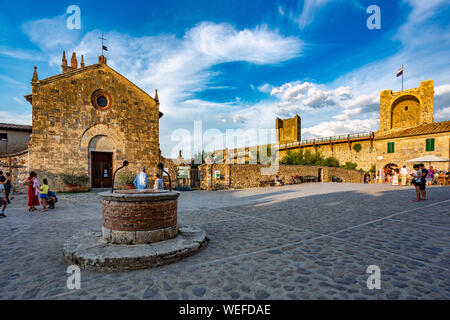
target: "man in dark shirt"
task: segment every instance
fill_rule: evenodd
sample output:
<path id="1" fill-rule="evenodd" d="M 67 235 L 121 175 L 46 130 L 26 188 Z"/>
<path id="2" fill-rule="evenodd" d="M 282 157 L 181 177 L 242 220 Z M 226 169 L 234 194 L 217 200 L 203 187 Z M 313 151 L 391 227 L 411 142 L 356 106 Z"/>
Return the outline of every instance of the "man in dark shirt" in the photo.
<path id="1" fill-rule="evenodd" d="M 428 174 L 428 170 L 426 169 L 424 164 L 419 164 L 422 175 L 421 184 L 420 183 L 420 188 L 422 199 L 422 200 L 426 200 L 426 177 Z"/>

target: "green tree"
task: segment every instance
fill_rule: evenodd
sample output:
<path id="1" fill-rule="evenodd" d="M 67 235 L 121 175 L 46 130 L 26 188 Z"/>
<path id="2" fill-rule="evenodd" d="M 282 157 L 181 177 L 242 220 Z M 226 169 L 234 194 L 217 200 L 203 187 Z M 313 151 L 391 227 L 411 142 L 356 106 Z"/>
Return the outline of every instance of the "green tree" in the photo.
<path id="1" fill-rule="evenodd" d="M 336 158 L 332 157 L 327 157 L 329 158 L 324 159 L 320 152 L 312 152 L 308 150 L 304 152 L 302 150 L 295 152 L 288 151 L 287 155 L 280 161 L 281 164 L 292 165 L 306 165 L 319 166 L 323 165 L 324 166 L 338 166 L 339 164 Z"/>
<path id="2" fill-rule="evenodd" d="M 322 166 L 333 167 L 339 167 L 340 164 L 339 163 L 338 159 L 337 159 L 334 157 L 326 157 L 328 158 L 324 159 Z"/>
<path id="3" fill-rule="evenodd" d="M 353 150 L 357 151 L 355 152 L 360 152 L 362 148 L 361 144 L 358 143 L 353 145 Z"/>
<path id="4" fill-rule="evenodd" d="M 355 170 L 357 168 L 357 164 L 355 163 L 350 162 L 346 162 L 345 165 L 343 165 L 340 167 L 351 170 Z"/>

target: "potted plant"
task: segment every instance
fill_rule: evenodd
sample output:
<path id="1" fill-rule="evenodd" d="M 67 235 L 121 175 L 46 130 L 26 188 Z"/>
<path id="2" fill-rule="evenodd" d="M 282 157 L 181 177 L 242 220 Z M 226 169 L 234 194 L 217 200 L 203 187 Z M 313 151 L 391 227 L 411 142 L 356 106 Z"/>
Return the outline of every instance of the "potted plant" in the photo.
<path id="1" fill-rule="evenodd" d="M 81 191 L 89 191 L 89 189 L 90 189 L 88 185 L 89 181 L 89 176 L 86 174 L 81 174 L 77 175 L 77 182 L 78 190 Z"/>
<path id="2" fill-rule="evenodd" d="M 127 169 L 125 169 L 120 172 L 118 177 L 120 182 L 124 185 L 125 185 L 125 189 L 129 190 L 131 189 L 135 189 L 134 182 L 135 177 L 133 173 L 129 170 Z"/>
<path id="3" fill-rule="evenodd" d="M 77 168 L 66 168 L 63 174 L 62 175 L 62 180 L 65 185 L 65 188 L 66 192 L 78 192 L 80 189 L 80 187 L 86 187 L 88 182 L 89 182 L 89 176 L 86 174 L 81 173 L 80 174 L 81 170 Z"/>

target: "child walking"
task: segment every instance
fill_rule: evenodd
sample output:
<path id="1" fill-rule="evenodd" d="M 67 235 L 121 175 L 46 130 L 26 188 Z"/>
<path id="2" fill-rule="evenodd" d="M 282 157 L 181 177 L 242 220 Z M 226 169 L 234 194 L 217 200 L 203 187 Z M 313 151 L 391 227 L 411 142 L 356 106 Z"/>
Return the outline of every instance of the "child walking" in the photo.
<path id="1" fill-rule="evenodd" d="M 41 187 L 40 188 L 41 194 L 40 192 L 40 197 L 43 208 L 43 212 L 46 212 L 47 210 L 47 202 L 49 199 L 48 193 L 49 191 L 48 181 L 45 177 L 45 179 L 43 179 L 43 183 Z"/>

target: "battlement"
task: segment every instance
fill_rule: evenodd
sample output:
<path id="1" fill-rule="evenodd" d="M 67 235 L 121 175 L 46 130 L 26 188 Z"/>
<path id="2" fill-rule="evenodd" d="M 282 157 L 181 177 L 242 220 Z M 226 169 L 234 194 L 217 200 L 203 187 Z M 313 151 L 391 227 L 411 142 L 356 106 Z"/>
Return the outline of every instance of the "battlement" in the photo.
<path id="1" fill-rule="evenodd" d="M 292 143 L 301 141 L 301 119 L 299 115 L 296 115 L 295 117 L 287 119 L 276 118 L 277 142 L 280 144 Z"/>
<path id="2" fill-rule="evenodd" d="M 425 80 L 427 81 L 422 81 L 419 87 L 395 92 L 391 90 L 385 90 L 380 93 L 380 132 L 386 133 L 384 132 L 392 131 L 414 127 L 425 124 L 433 123 L 433 109 L 434 81 L 432 80 Z"/>

